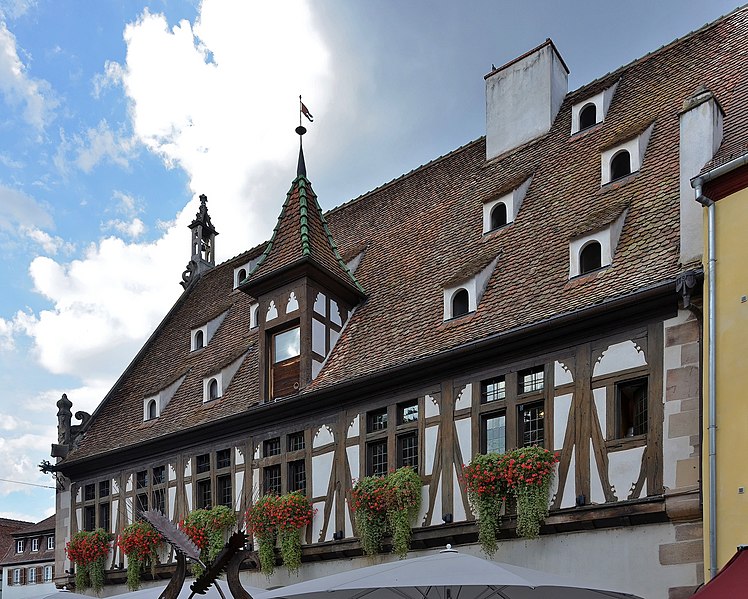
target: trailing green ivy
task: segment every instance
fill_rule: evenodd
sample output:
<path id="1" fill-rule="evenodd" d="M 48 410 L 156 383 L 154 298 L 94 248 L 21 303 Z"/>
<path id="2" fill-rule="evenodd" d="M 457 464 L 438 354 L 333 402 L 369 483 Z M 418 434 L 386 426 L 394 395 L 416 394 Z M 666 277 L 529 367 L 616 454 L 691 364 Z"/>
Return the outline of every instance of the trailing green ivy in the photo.
<path id="1" fill-rule="evenodd" d="M 508 493 L 508 484 L 503 473 L 505 469 L 504 463 L 507 458 L 506 454 L 491 453 L 476 455 L 469 465 L 464 466 L 463 473 L 468 491 L 468 499 L 478 514 L 478 539 L 483 552 L 491 556 L 497 551 L 497 536 L 501 523 L 501 512 Z"/>
<path id="2" fill-rule="evenodd" d="M 363 552 L 367 555 L 373 555 L 381 551 L 382 541 L 388 533 L 392 535 L 393 550 L 401 558 L 405 556 L 410 548 L 413 521 L 419 512 L 421 505 L 421 491 L 422 483 L 419 475 L 411 467 L 403 467 L 383 477 L 379 476 L 364 477 L 356 482 L 351 494 L 351 500 L 356 528 Z"/>
<path id="3" fill-rule="evenodd" d="M 199 509 L 192 512 L 180 522 L 180 526 L 198 547 L 201 551 L 201 560 L 205 562 L 214 560 L 225 544 L 225 533 L 236 524 L 236 515 L 234 511 L 224 506 L 217 506 L 209 510 Z M 192 568 L 193 574 L 197 577 L 201 575 L 203 570 L 199 564 L 193 563 Z"/>

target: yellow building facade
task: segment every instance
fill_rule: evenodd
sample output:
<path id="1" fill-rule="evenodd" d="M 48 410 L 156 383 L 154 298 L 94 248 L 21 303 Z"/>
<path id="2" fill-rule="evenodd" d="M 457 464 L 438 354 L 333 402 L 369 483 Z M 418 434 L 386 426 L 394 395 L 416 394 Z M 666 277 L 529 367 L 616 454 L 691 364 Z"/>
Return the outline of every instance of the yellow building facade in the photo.
<path id="1" fill-rule="evenodd" d="M 711 577 L 731 559 L 738 545 L 748 544 L 748 240 L 748 153 L 707 172 L 693 181 L 699 201 L 704 205 L 705 250 L 703 259 L 705 275 L 704 290 L 703 438 L 704 442 L 702 477 L 703 485 L 705 578 Z"/>

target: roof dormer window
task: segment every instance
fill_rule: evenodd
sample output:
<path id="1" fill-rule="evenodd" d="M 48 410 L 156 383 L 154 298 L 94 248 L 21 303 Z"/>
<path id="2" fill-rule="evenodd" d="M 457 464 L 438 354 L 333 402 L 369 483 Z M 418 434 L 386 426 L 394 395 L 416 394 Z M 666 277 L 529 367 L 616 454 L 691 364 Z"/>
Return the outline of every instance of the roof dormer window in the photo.
<path id="1" fill-rule="evenodd" d="M 510 183 L 508 187 L 508 193 L 499 191 L 498 196 L 484 203 L 483 208 L 483 232 L 484 234 L 500 228 L 514 221 L 516 218 L 527 191 L 531 183 L 532 177 L 528 177 L 520 182 Z"/>
<path id="2" fill-rule="evenodd" d="M 630 153 L 626 150 L 622 150 L 615 154 L 610 163 L 610 180 L 614 181 L 631 174 L 631 158 Z"/>
<path id="3" fill-rule="evenodd" d="M 251 260 L 246 263 L 234 268 L 233 275 L 234 276 L 233 283 L 233 288 L 236 289 L 248 276 L 256 266 L 261 256 L 257 256 Z"/>
<path id="4" fill-rule="evenodd" d="M 579 114 L 579 131 L 584 130 L 597 124 L 597 106 L 593 103 L 589 103 L 583 107 Z"/>
<path id="5" fill-rule="evenodd" d="M 454 318 L 467 314 L 470 310 L 469 303 L 469 294 L 467 290 L 463 288 L 456 291 L 452 297 L 452 311 L 451 316 Z"/>
<path id="6" fill-rule="evenodd" d="M 211 373 L 203 379 L 203 403 L 207 403 L 220 398 L 225 394 L 234 376 L 239 369 L 247 354 L 245 354 L 232 362 L 224 366 L 220 371 Z"/>
<path id="7" fill-rule="evenodd" d="M 613 85 L 591 97 L 587 97 L 572 106 L 571 133 L 573 135 L 577 133 L 591 128 L 597 124 L 604 121 L 617 86 L 617 81 Z"/>
<path id="8" fill-rule="evenodd" d="M 144 402 L 144 421 L 153 420 L 159 416 L 159 412 L 158 397 L 152 397 L 150 398 L 146 398 Z"/>
<path id="9" fill-rule="evenodd" d="M 468 278 L 461 276 L 454 279 L 456 284 L 443 288 L 443 308 L 445 321 L 460 317 L 470 313 L 476 311 L 486 286 L 499 258 L 494 258 L 492 261 Z"/>
<path id="10" fill-rule="evenodd" d="M 580 263 L 579 269 L 581 275 L 598 269 L 602 267 L 602 245 L 597 241 L 594 240 L 589 242 L 585 245 L 580 253 L 579 261 Z"/>
<path id="11" fill-rule="evenodd" d="M 614 145 L 601 152 L 601 185 L 605 185 L 623 178 L 640 170 L 654 124 L 651 124 L 637 135 Z"/>
<path id="12" fill-rule="evenodd" d="M 228 312 L 223 312 L 222 314 L 199 327 L 192 329 L 191 332 L 190 351 L 195 351 L 207 346 Z"/>
<path id="13" fill-rule="evenodd" d="M 498 202 L 493 208 L 491 212 L 491 230 L 497 229 L 507 224 L 507 211 L 506 204 L 502 202 Z"/>
<path id="14" fill-rule="evenodd" d="M 569 245 L 569 258 L 570 262 L 569 273 L 569 279 L 590 273 L 611 265 L 616 248 L 626 216 L 626 209 L 614 220 L 603 229 L 585 235 L 572 240 Z"/>
<path id="15" fill-rule="evenodd" d="M 209 381 L 208 386 L 208 400 L 214 400 L 220 397 L 219 386 L 217 379 L 214 378 Z"/>

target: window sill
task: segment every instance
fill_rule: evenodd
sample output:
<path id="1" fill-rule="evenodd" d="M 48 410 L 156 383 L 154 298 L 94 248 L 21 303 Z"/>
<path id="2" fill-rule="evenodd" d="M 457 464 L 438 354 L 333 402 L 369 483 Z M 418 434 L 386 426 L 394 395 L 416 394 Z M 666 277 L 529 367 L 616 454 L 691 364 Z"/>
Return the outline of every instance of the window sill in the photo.
<path id="1" fill-rule="evenodd" d="M 624 451 L 630 449 L 646 446 L 647 444 L 647 434 L 615 439 L 610 439 L 606 441 L 606 446 L 609 451 Z"/>

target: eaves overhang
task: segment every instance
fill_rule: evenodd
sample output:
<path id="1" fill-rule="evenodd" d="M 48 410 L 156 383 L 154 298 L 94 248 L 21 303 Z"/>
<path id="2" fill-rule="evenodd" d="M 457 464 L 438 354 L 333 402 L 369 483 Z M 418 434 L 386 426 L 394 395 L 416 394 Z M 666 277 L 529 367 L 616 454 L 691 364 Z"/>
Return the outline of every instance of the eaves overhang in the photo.
<path id="1" fill-rule="evenodd" d="M 277 427 L 280 422 L 327 413 L 349 403 L 360 401 L 362 388 L 371 396 L 406 386 L 415 386 L 431 379 L 437 380 L 504 360 L 517 360 L 529 355 L 557 350 L 604 332 L 610 334 L 635 326 L 674 317 L 679 309 L 675 277 L 653 286 L 582 309 L 558 315 L 536 323 L 486 337 L 431 356 L 419 359 L 276 402 L 256 405 L 243 412 L 195 427 L 161 436 L 138 444 L 59 464 L 53 469 L 74 480 L 127 463 L 150 460 L 156 456 L 212 442 L 219 437 L 246 436 L 269 426 Z"/>

